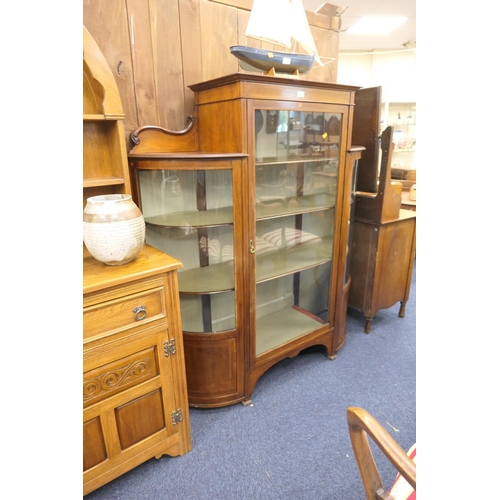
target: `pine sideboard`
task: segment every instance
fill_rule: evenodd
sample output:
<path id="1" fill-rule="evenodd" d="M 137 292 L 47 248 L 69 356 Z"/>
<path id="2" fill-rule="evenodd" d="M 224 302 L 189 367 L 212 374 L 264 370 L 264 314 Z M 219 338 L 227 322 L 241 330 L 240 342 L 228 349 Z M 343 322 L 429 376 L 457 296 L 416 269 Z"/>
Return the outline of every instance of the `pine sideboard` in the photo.
<path id="1" fill-rule="evenodd" d="M 177 271 L 182 265 L 179 261 L 147 245 L 134 262 L 121 266 L 108 266 L 96 261 L 84 247 L 83 272 L 83 487 L 85 495 L 153 457 L 159 458 L 164 454 L 176 456 L 189 452 L 192 448 L 186 382 L 183 340 L 179 304 Z"/>

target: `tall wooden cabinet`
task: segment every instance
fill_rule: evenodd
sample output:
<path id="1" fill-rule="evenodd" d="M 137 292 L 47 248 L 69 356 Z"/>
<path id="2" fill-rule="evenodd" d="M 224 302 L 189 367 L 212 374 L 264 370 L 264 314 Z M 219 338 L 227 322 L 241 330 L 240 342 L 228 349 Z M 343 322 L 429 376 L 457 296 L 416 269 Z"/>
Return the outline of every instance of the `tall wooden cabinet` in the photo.
<path id="1" fill-rule="evenodd" d="M 213 407 L 242 402 L 248 405 L 257 380 L 272 365 L 312 345 L 323 345 L 328 356 L 333 359 L 345 340 L 345 313 L 349 283 L 346 270 L 353 167 L 361 151 L 351 148 L 351 132 L 355 87 L 251 74 L 235 74 L 190 86 L 195 95 L 195 115 L 189 127 L 181 134 L 154 127 L 142 127 L 131 136 L 136 146 L 128 153 L 133 194 L 145 217 L 148 243 L 180 259 L 184 266 L 178 273 L 185 344 L 189 402 L 191 406 Z"/>

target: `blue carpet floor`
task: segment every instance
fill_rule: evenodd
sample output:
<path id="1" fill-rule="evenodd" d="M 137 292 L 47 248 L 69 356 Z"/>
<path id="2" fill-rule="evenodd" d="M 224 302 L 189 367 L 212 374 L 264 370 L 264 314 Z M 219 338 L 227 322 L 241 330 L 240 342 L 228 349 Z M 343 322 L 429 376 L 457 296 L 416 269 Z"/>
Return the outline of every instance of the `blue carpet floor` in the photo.
<path id="1" fill-rule="evenodd" d="M 284 360 L 267 371 L 258 381 L 252 397 L 253 405 L 245 407 L 240 404 L 218 409 L 190 409 L 193 449 L 184 456 L 152 459 L 86 496 L 86 500 L 202 500 L 206 499 L 225 500 L 324 500 L 364 500 L 364 491 L 352 451 L 345 415 L 347 406 L 359 406 L 371 412 L 405 450 L 416 441 L 416 268 L 404 319 L 398 317 L 399 305 L 378 312 L 372 323 L 372 333 L 364 334 L 364 315 L 359 311 L 349 308 L 347 322 L 347 341 L 334 361 L 327 359 L 323 348 L 313 347 L 294 358 Z M 380 452 L 375 448 L 374 453 L 385 485 L 390 486 L 396 473 Z"/>

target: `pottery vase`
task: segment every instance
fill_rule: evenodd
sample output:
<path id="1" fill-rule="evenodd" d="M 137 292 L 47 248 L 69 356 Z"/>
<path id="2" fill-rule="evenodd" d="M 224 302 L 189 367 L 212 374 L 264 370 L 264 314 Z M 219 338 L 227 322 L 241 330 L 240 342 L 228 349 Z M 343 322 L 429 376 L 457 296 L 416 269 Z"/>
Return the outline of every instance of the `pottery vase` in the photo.
<path id="1" fill-rule="evenodd" d="M 145 224 L 143 215 L 129 194 L 114 194 L 89 197 L 83 213 L 83 240 L 90 254 L 96 259 L 108 265 L 123 265 L 135 259 L 143 248 L 145 240 Z"/>

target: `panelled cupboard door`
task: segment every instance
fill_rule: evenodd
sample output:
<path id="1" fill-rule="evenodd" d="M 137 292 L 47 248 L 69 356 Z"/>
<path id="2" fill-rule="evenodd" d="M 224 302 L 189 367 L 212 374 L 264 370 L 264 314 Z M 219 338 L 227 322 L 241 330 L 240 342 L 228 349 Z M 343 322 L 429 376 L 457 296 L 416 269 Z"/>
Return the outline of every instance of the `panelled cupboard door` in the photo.
<path id="1" fill-rule="evenodd" d="M 171 360 L 164 355 L 163 336 L 164 330 L 158 332 L 153 329 L 150 334 L 128 345 L 126 349 L 113 349 L 95 356 L 90 353 L 84 360 L 84 380 L 83 384 L 84 406 L 84 482 L 100 486 L 104 483 L 107 475 L 115 475 L 116 469 L 124 471 L 141 462 L 141 453 L 149 453 L 160 456 L 162 452 L 178 440 L 178 427 L 173 422 L 171 412 L 177 411 Z"/>

